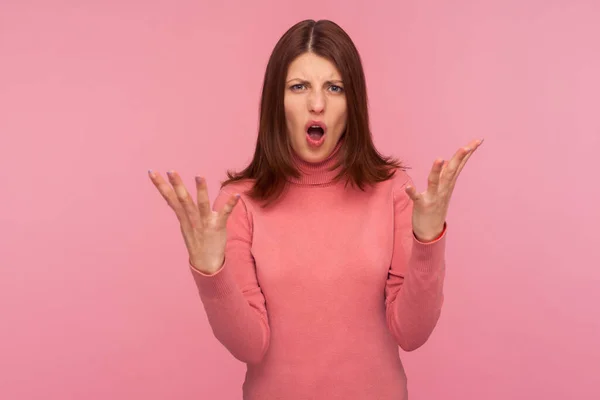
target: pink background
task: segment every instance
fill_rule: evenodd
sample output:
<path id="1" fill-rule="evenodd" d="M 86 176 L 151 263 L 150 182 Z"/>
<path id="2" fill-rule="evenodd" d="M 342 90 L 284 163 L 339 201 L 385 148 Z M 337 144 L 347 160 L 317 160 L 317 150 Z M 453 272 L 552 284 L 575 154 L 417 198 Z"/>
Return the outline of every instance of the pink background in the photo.
<path id="1" fill-rule="evenodd" d="M 244 368 L 213 337 L 186 264 L 186 252 L 176 219 L 147 177 L 147 169 L 180 171 L 191 188 L 194 173 L 207 175 L 213 199 L 226 169 L 242 167 L 252 155 L 257 125 L 257 109 L 264 68 L 273 45 L 289 26 L 304 18 L 330 18 L 346 28 L 362 54 L 367 74 L 373 130 L 378 149 L 409 162 L 419 190 L 424 190 L 428 171 L 435 157 L 448 157 L 474 137 L 487 139 L 460 176 L 450 209 L 445 307 L 438 327 L 425 347 L 404 357 L 412 399 L 599 399 L 600 358 L 600 291 L 598 153 L 600 146 L 600 4 L 597 0 L 529 1 L 392 1 L 215 2 L 130 1 L 2 1 L 0 9 L 0 399 L 240 399 Z"/>

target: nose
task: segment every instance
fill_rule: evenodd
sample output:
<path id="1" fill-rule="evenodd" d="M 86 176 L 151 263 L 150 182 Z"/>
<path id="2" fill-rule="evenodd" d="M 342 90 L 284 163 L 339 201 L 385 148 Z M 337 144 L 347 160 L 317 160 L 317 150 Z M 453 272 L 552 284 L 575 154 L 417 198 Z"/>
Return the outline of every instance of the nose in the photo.
<path id="1" fill-rule="evenodd" d="M 323 112 L 325 107 L 325 99 L 323 94 L 319 91 L 312 91 L 308 97 L 309 109 L 311 113 L 314 113 L 319 114 Z"/>

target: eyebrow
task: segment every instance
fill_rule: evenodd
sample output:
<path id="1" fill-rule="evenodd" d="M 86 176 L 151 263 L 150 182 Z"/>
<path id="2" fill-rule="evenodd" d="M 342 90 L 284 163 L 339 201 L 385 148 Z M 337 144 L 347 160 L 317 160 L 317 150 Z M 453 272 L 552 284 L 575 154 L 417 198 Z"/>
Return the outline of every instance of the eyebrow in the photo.
<path id="1" fill-rule="evenodd" d="M 289 80 L 285 83 L 289 83 L 296 80 L 301 82 L 302 83 L 309 83 L 308 81 L 303 79 L 297 78 L 293 78 Z M 334 80 L 329 80 L 325 81 L 325 83 L 329 84 L 338 83 L 342 83 L 343 85 L 343 81 L 342 80 L 332 79 Z"/>

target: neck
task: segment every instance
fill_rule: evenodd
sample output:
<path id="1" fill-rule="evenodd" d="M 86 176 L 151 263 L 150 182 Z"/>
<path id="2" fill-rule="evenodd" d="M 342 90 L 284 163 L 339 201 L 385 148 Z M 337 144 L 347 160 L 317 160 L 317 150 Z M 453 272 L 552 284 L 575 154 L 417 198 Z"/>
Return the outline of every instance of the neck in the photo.
<path id="1" fill-rule="evenodd" d="M 292 158 L 300 174 L 300 178 L 288 177 L 289 181 L 296 184 L 305 185 L 323 185 L 331 183 L 337 174 L 339 173 L 340 167 L 332 170 L 333 167 L 338 160 L 341 146 L 342 144 L 342 139 L 340 139 L 331 153 L 326 159 L 318 162 L 308 162 L 299 157 L 295 151 L 292 151 Z"/>

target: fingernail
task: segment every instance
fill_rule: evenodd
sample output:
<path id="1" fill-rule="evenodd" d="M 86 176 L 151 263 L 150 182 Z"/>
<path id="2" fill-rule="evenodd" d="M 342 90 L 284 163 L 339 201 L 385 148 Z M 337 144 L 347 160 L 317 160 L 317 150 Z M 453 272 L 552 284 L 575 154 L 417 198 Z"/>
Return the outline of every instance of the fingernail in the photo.
<path id="1" fill-rule="evenodd" d="M 169 175 L 173 174 L 174 171 L 172 170 L 168 170 L 170 171 L 167 171 L 168 176 Z"/>
<path id="2" fill-rule="evenodd" d="M 197 183 L 201 184 L 202 182 L 202 178 L 200 176 L 196 176 L 195 179 Z"/>
<path id="3" fill-rule="evenodd" d="M 150 169 L 149 168 L 148 173 L 151 177 L 154 177 L 154 174 L 152 170 Z"/>
<path id="4" fill-rule="evenodd" d="M 236 194 L 235 196 L 238 200 L 241 196 L 240 194 Z"/>

